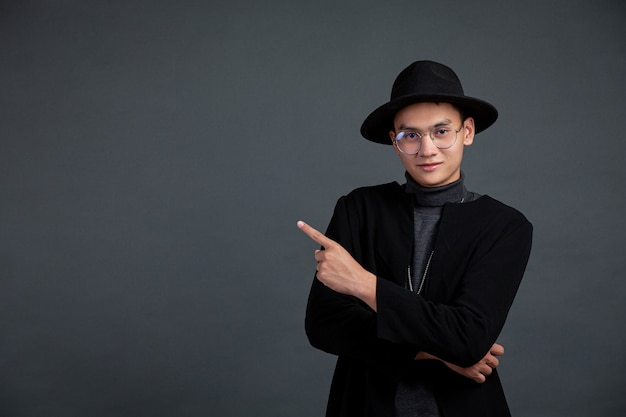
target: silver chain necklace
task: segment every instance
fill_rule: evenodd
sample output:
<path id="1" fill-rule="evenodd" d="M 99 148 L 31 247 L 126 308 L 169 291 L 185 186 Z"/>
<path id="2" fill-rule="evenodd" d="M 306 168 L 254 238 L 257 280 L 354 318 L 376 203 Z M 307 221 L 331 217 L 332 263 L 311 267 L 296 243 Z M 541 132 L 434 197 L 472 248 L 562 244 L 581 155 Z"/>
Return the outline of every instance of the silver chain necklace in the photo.
<path id="1" fill-rule="evenodd" d="M 420 294 L 424 285 L 429 270 L 430 264 L 434 253 L 434 249 L 430 254 L 427 263 L 426 267 L 424 272 L 419 286 L 417 290 L 417 294 Z M 412 276 L 411 271 L 411 267 L 410 264 L 407 268 L 407 275 L 409 288 L 412 293 L 413 291 Z M 466 196 L 463 196 L 459 202 L 459 204 L 464 203 Z"/>
<path id="2" fill-rule="evenodd" d="M 426 267 L 424 272 L 418 289 L 417 290 L 417 294 L 420 294 L 424 284 L 426 280 L 426 278 L 434 252 L 435 251 L 431 251 L 431 252 L 428 259 Z M 413 288 L 411 276 L 411 266 L 409 265 L 407 270 L 408 276 L 408 283 L 410 291 L 413 292 Z"/>

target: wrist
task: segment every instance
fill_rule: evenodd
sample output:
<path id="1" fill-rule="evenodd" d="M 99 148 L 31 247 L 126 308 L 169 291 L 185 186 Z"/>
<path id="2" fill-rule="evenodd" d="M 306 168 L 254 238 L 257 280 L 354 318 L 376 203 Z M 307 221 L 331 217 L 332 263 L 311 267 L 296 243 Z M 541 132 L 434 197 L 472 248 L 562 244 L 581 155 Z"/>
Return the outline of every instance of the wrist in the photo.
<path id="1" fill-rule="evenodd" d="M 356 289 L 354 295 L 363 301 L 371 307 L 376 312 L 376 295 L 377 277 L 373 274 L 369 272 L 365 271 L 361 279 L 358 280 L 359 284 Z"/>

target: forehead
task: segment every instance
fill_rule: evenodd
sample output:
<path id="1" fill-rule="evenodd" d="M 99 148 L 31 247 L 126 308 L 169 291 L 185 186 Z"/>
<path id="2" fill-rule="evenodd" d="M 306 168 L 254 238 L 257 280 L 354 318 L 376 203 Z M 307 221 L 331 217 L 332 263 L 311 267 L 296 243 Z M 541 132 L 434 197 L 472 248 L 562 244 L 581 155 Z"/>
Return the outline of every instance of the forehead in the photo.
<path id="1" fill-rule="evenodd" d="M 425 102 L 408 105 L 397 112 L 394 118 L 394 127 L 397 128 L 401 125 L 415 127 L 429 127 L 443 122 L 447 120 L 450 123 L 458 123 L 461 118 L 460 112 L 451 104 L 442 102 L 438 103 L 432 102 Z"/>

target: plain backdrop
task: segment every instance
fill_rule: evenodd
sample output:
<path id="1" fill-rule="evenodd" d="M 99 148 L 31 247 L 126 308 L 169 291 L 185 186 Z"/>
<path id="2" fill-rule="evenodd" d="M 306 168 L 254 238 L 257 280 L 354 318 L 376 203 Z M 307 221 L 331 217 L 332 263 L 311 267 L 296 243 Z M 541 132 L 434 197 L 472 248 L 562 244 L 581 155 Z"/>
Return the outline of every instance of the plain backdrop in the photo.
<path id="1" fill-rule="evenodd" d="M 314 270 L 314 244 L 295 227 L 300 218 L 324 230 L 337 198 L 358 186 L 403 180 L 403 170 L 391 147 L 367 142 L 359 136 L 359 126 L 370 111 L 387 101 L 394 76 L 413 60 L 432 59 L 449 65 L 459 74 L 467 94 L 494 103 L 501 118 L 466 150 L 464 165 L 467 187 L 521 209 L 535 226 L 534 245 L 528 269 L 500 341 L 507 349 L 499 370 L 515 417 L 626 416 L 626 339 L 625 180 L 626 6 L 619 0 L 445 1 L 152 1 L 2 0 L 0 4 L 0 417 L 147 416 L 322 416 L 335 358 L 310 347 L 303 330 L 304 308 Z"/>

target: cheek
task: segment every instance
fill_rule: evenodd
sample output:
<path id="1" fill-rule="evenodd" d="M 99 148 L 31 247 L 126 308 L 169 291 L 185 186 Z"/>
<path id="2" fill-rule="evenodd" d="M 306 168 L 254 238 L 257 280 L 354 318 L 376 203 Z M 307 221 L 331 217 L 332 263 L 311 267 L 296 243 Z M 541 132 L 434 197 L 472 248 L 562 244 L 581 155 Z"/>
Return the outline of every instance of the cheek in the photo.
<path id="1" fill-rule="evenodd" d="M 454 154 L 450 156 L 450 160 L 456 165 L 460 165 L 463 157 L 463 147 L 462 147 L 456 152 L 454 152 Z"/>
<path id="2" fill-rule="evenodd" d="M 412 168 L 415 164 L 414 163 L 414 156 L 409 156 L 402 154 L 400 154 L 400 159 L 403 165 L 407 170 Z"/>

